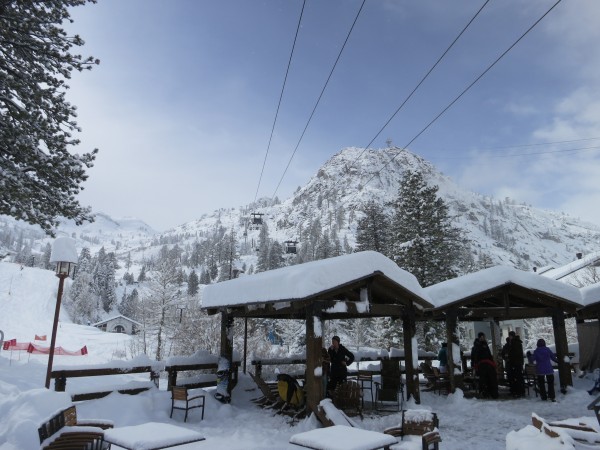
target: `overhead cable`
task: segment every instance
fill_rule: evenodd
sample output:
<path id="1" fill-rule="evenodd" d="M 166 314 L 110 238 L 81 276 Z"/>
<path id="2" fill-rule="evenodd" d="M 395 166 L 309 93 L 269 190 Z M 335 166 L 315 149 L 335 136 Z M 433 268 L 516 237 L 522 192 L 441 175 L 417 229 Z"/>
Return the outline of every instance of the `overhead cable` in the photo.
<path id="1" fill-rule="evenodd" d="M 293 43 L 281 91 L 269 139 L 265 155 L 263 162 L 255 195 L 254 202 L 256 202 L 264 171 L 272 140 L 276 123 L 284 92 L 290 68 L 293 55 L 297 40 L 305 6 L 307 0 L 304 0 L 302 6 Z"/>
<path id="2" fill-rule="evenodd" d="M 492 63 L 472 82 L 453 100 L 437 115 L 402 148 L 406 148 L 409 146 L 446 112 L 467 92 L 480 80 L 507 54 L 534 28 L 563 0 L 558 0 L 537 20 L 506 50 Z M 393 157 L 386 163 L 370 178 L 365 183 L 366 186 L 372 179 L 390 164 L 398 155 L 399 153 Z"/>
<path id="3" fill-rule="evenodd" d="M 350 29 L 343 44 L 326 81 L 317 100 L 305 126 L 292 154 L 291 155 L 282 175 L 273 193 L 272 198 L 274 198 L 278 190 L 297 151 L 301 142 L 312 119 L 329 82 L 344 50 L 361 12 L 367 0 L 363 0 Z"/>

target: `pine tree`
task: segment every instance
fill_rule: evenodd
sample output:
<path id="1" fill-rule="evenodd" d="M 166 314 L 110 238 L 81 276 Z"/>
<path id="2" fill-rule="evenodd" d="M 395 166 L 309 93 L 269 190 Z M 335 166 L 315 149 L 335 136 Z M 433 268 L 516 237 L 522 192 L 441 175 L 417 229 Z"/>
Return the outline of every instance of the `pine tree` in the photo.
<path id="1" fill-rule="evenodd" d="M 392 257 L 399 266 L 416 276 L 421 285 L 425 287 L 457 276 L 464 257 L 465 241 L 460 230 L 452 225 L 445 202 L 437 196 L 438 186 L 428 186 L 421 172 L 406 171 L 402 178 L 391 228 L 391 241 Z M 445 339 L 445 329 L 443 323 L 428 321 L 418 323 L 417 333 L 422 340 L 421 347 L 427 351 L 436 351 Z"/>
<path id="2" fill-rule="evenodd" d="M 388 241 L 389 243 L 389 219 L 386 215 L 382 206 L 374 201 L 369 201 L 364 207 L 363 211 L 364 215 L 358 221 L 356 239 L 356 246 L 355 251 L 373 250 L 383 254 L 389 254 Z"/>
<path id="3" fill-rule="evenodd" d="M 24 2 L 4 1 L 0 3 L 0 73 L 2 77 L 0 84 L 0 155 L 1 189 L 0 212 L 38 226 L 51 235 L 61 216 L 73 220 L 79 225 L 83 222 L 92 220 L 89 208 L 82 207 L 75 198 L 82 188 L 81 184 L 87 179 L 86 168 L 92 167 L 97 151 L 81 155 L 73 154 L 68 150 L 80 143 L 72 134 L 79 131 L 76 121 L 76 107 L 65 100 L 65 92 L 68 87 L 65 83 L 73 72 L 91 68 L 100 61 L 71 53 L 71 48 L 83 46 L 84 42 L 79 36 L 69 36 L 61 26 L 70 19 L 71 8 L 95 0 L 49 0 Z"/>
<path id="4" fill-rule="evenodd" d="M 138 291 L 134 288 L 130 294 L 125 294 L 125 298 L 123 299 L 119 306 L 119 312 L 123 315 L 134 320 L 138 320 L 140 312 L 139 297 Z"/>
<path id="5" fill-rule="evenodd" d="M 425 287 L 457 276 L 457 269 L 463 256 L 462 250 L 465 244 L 460 230 L 452 225 L 448 212 L 448 208 L 443 199 L 437 197 L 438 186 L 428 186 L 421 172 L 406 171 L 402 178 L 391 228 L 391 241 L 392 257 L 400 267 L 410 272 L 416 276 L 421 285 Z"/>
<path id="6" fill-rule="evenodd" d="M 258 245 L 258 259 L 256 269 L 257 272 L 261 272 L 269 270 L 269 257 L 270 245 L 269 232 L 267 224 L 263 223 L 260 231 Z"/>
<path id="7" fill-rule="evenodd" d="M 283 247 L 278 241 L 274 241 L 270 247 L 269 252 L 269 268 L 270 270 L 279 268 L 284 267 L 285 263 L 284 256 L 283 257 L 284 252 Z"/>
<path id="8" fill-rule="evenodd" d="M 199 289 L 199 280 L 195 270 L 192 270 L 188 278 L 187 294 L 191 296 L 193 296 L 197 294 Z"/>
<path id="9" fill-rule="evenodd" d="M 144 265 L 143 265 L 138 276 L 137 282 L 142 282 L 146 281 L 146 269 Z"/>

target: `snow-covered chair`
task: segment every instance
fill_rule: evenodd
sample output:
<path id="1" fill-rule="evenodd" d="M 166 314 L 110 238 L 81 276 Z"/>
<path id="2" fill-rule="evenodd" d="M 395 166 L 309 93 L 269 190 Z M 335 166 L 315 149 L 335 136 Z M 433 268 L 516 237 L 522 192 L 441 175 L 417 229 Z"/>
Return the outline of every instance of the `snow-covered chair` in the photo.
<path id="1" fill-rule="evenodd" d="M 202 408 L 202 414 L 201 419 L 203 420 L 204 416 L 205 402 L 205 391 L 197 389 L 190 390 L 185 387 L 180 387 L 172 386 L 172 403 L 170 416 L 171 418 L 175 409 L 184 410 L 185 412 L 184 422 L 186 422 L 189 410 L 196 408 Z"/>

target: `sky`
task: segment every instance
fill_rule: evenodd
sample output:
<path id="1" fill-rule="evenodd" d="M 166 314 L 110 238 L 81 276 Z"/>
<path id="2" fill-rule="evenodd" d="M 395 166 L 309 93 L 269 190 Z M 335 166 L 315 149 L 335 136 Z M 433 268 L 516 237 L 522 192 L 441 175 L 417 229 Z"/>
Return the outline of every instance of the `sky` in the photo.
<path id="1" fill-rule="evenodd" d="M 424 0 L 419 2 L 342 0 L 324 2 L 295 0 L 234 1 L 105 0 L 73 9 L 69 31 L 80 34 L 87 43 L 77 52 L 99 58 L 101 63 L 90 72 L 73 74 L 67 99 L 78 107 L 78 122 L 82 129 L 79 153 L 101 149 L 80 197 L 81 203 L 114 217 L 135 216 L 160 231 L 195 219 L 216 209 L 242 206 L 262 197 L 288 198 L 298 186 L 304 185 L 328 159 L 345 147 L 385 148 L 388 141 L 422 156 L 465 188 L 501 199 L 507 197 L 539 207 L 563 211 L 600 225 L 600 209 L 589 207 L 600 202 L 600 55 L 598 51 L 600 4 L 596 0 L 562 1 L 495 64 L 491 65 L 557 2 L 553 0 L 460 1 Z M 483 5 L 479 14 L 412 96 L 406 99 Z M 301 12 L 302 18 L 291 61 L 290 57 Z"/>
<path id="2" fill-rule="evenodd" d="M 104 398 L 76 403 L 78 418 L 111 420 L 116 428 L 152 423 L 165 423 L 200 432 L 207 439 L 203 443 L 184 446 L 180 449 L 274 450 L 293 449 L 289 442 L 292 435 L 315 429 L 319 426 L 313 417 L 301 420 L 292 426 L 288 417 L 277 415 L 270 409 L 262 409 L 250 400 L 261 395 L 249 375 L 240 374 L 239 383 L 233 391 L 231 404 L 222 404 L 213 398 L 211 389 L 207 387 L 205 416 L 202 421 L 200 409 L 192 410 L 184 424 L 182 412 L 175 411 L 170 419 L 170 396 L 166 388 L 166 379 L 162 378 L 160 388 L 133 396 L 114 393 Z M 558 393 L 556 403 L 542 401 L 531 392 L 529 396 L 518 399 L 481 400 L 465 398 L 461 390 L 451 395 L 439 395 L 433 392 L 421 391 L 421 405 L 411 400 L 404 402 L 405 409 L 433 411 L 438 415 L 442 440 L 441 448 L 448 450 L 472 450 L 484 448 L 491 450 L 571 450 L 590 447 L 574 447 L 570 436 L 552 439 L 531 426 L 531 418 L 534 413 L 548 422 L 560 421 L 575 425 L 583 423 L 600 432 L 600 426 L 592 412 L 585 409 L 592 398 L 587 392 L 594 384 L 594 373 L 581 378 L 573 377 L 573 386 L 564 394 Z M 69 395 L 44 388 L 48 355 L 0 350 L 0 409 L 3 419 L 0 423 L 0 450 L 27 450 L 39 447 L 37 428 L 52 415 L 71 404 Z M 19 342 L 33 342 L 36 334 L 50 339 L 55 298 L 58 282 L 53 272 L 0 261 L 0 303 L 3 312 L 0 316 L 0 327 L 6 340 L 15 339 Z M 125 367 L 143 364 L 157 365 L 144 355 L 131 358 L 131 337 L 123 334 L 103 332 L 96 328 L 72 323 L 62 310 L 55 344 L 69 350 L 76 350 L 85 345 L 89 353 L 84 356 L 55 356 L 53 368 Z M 148 374 L 67 379 L 67 390 L 82 392 L 140 381 L 148 382 Z M 381 432 L 386 428 L 399 425 L 402 414 L 373 414 L 367 401 L 364 421 L 354 417 L 354 422 L 362 429 Z M 405 439 L 397 448 L 401 450 L 421 450 L 420 443 Z M 346 433 L 341 433 L 338 441 L 349 448 Z M 48 341 L 34 341 L 40 346 L 48 346 Z M 573 432 L 586 439 L 592 435 Z M 569 430 L 553 427 L 562 434 Z"/>

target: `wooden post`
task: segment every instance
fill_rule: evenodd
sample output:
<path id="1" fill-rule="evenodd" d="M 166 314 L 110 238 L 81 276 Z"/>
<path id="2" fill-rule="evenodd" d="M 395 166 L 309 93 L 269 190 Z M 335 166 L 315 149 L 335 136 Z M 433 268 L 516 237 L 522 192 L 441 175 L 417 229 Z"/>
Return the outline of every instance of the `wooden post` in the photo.
<path id="1" fill-rule="evenodd" d="M 321 367 L 320 361 L 321 357 L 321 351 L 323 347 L 323 338 L 322 334 L 323 328 L 322 318 L 314 316 L 312 308 L 307 308 L 306 323 L 306 372 L 305 377 L 306 397 L 306 404 L 307 410 L 316 414 L 318 405 L 324 396 L 321 376 L 315 375 L 315 370 Z"/>
<path id="2" fill-rule="evenodd" d="M 552 313 L 552 321 L 553 325 L 556 349 L 558 364 L 560 391 L 564 394 L 567 392 L 566 386 L 568 385 L 572 386 L 573 384 L 570 366 L 566 361 L 568 350 L 568 343 L 567 339 L 564 312 L 556 307 Z"/>
<path id="3" fill-rule="evenodd" d="M 221 313 L 221 333 L 220 352 L 220 356 L 228 360 L 230 369 L 229 372 L 228 393 L 230 394 L 234 387 L 232 380 L 231 373 L 233 369 L 233 316 L 232 318 L 225 308 Z"/>
<path id="4" fill-rule="evenodd" d="M 420 404 L 420 394 L 419 387 L 418 372 L 413 361 L 412 355 L 413 351 L 413 340 L 416 334 L 415 315 L 413 303 L 411 301 L 404 312 L 402 319 L 403 321 L 403 333 L 405 357 L 406 381 L 407 400 L 413 397 L 416 404 Z M 419 349 L 414 349 L 416 353 Z"/>
<path id="5" fill-rule="evenodd" d="M 446 331 L 447 353 L 447 365 L 450 387 L 450 392 L 454 393 L 457 386 L 454 371 L 455 365 L 453 352 L 454 354 L 453 344 L 458 343 L 458 339 L 456 330 L 457 326 L 457 318 L 458 314 L 456 309 L 452 308 L 446 312 Z"/>
<path id="6" fill-rule="evenodd" d="M 500 364 L 501 360 L 499 356 L 502 347 L 501 338 L 501 330 L 498 319 L 494 317 L 494 319 L 490 321 L 490 325 L 492 342 L 492 346 L 491 351 L 494 363 L 496 363 L 497 379 L 500 380 L 504 378 L 504 374 L 502 365 Z"/>

